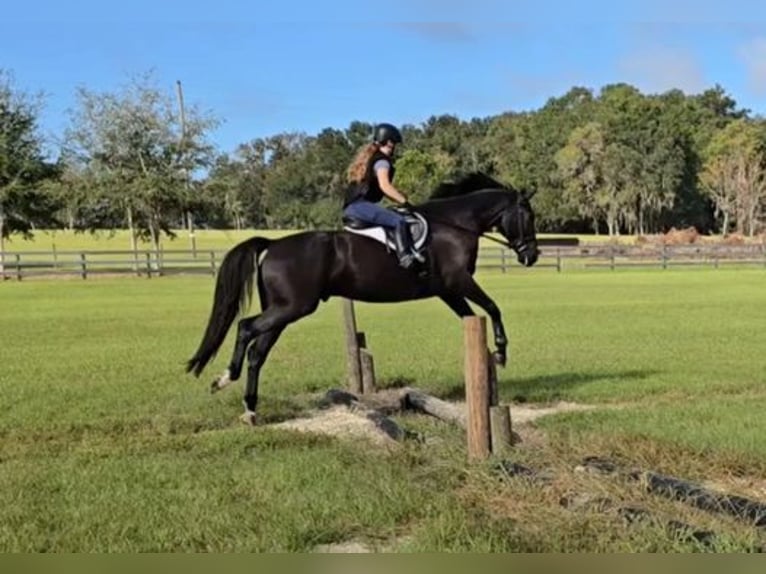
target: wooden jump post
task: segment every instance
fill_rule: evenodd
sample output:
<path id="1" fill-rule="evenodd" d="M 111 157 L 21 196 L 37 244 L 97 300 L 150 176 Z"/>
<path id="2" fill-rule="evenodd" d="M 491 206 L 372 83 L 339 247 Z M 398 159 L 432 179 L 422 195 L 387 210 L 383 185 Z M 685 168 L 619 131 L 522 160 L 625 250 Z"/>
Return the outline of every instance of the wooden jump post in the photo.
<path id="1" fill-rule="evenodd" d="M 356 320 L 353 300 L 343 298 L 343 309 L 347 355 L 347 381 L 349 392 L 356 394 L 368 394 L 377 392 L 376 386 L 373 357 L 371 353 L 367 348 L 365 333 L 357 330 Z"/>
<path id="2" fill-rule="evenodd" d="M 407 393 L 405 403 L 424 412 L 465 426 L 467 433 L 468 459 L 472 461 L 484 460 L 490 456 L 508 453 L 512 445 L 512 437 L 510 407 L 499 404 L 495 365 L 487 345 L 486 316 L 470 316 L 463 319 L 464 333 L 464 366 L 466 405 L 465 415 L 454 406 L 414 390 Z M 353 300 L 343 298 L 343 311 L 347 357 L 347 390 L 354 395 L 369 397 L 377 392 L 372 353 L 367 348 L 365 332 L 358 332 Z M 400 396 L 396 402 L 403 402 Z"/>
<path id="3" fill-rule="evenodd" d="M 486 459 L 492 454 L 498 455 L 508 452 L 512 444 L 511 420 L 509 407 L 498 405 L 497 379 L 494 362 L 487 347 L 486 318 L 482 316 L 471 316 L 463 318 L 464 332 L 464 368 L 467 414 L 467 443 L 469 460 L 476 461 Z"/>

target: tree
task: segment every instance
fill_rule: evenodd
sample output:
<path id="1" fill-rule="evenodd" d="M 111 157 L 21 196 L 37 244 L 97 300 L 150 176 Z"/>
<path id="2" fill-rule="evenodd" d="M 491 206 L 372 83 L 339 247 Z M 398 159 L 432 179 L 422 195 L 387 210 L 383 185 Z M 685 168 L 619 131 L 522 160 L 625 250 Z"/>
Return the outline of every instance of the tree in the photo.
<path id="1" fill-rule="evenodd" d="M 233 225 L 236 230 L 243 229 L 247 220 L 247 199 L 246 170 L 242 161 L 234 161 L 227 155 L 221 155 L 215 161 L 204 183 L 202 208 L 205 214 L 205 221 L 214 225 L 227 227 Z"/>
<path id="2" fill-rule="evenodd" d="M 564 198 L 583 217 L 592 220 L 594 233 L 599 234 L 599 222 L 608 212 L 604 210 L 603 199 L 606 184 L 604 175 L 606 146 L 602 126 L 596 122 L 591 122 L 573 130 L 566 145 L 557 152 L 555 158 L 561 178 L 564 183 Z M 609 234 L 613 234 L 613 222 L 608 220 Z"/>
<path id="3" fill-rule="evenodd" d="M 705 160 L 700 177 L 705 191 L 715 203 L 717 216 L 722 215 L 722 233 L 727 235 L 732 219 L 738 232 L 753 235 L 758 224 L 758 218 L 766 200 L 766 130 L 764 123 L 745 119 L 739 119 L 730 123 L 713 137 L 705 152 Z"/>
<path id="4" fill-rule="evenodd" d="M 71 125 L 66 134 L 67 149 L 88 178 L 96 196 L 93 201 L 107 201 L 122 212 L 131 236 L 131 247 L 135 249 L 137 237 L 149 238 L 157 252 L 162 232 L 172 237 L 171 222 L 180 218 L 184 209 L 192 199 L 189 195 L 196 187 L 188 185 L 188 175 L 209 165 L 213 157 L 213 148 L 205 140 L 207 133 L 217 125 L 217 120 L 193 107 L 185 111 L 185 118 L 182 126 L 170 94 L 162 92 L 154 83 L 150 73 L 132 80 L 115 93 L 97 93 L 82 87 L 77 90 L 77 105 L 71 119 Z"/>
<path id="5" fill-rule="evenodd" d="M 15 87 L 11 73 L 0 70 L 0 271 L 2 271 L 6 239 L 13 233 L 20 233 L 28 237 L 32 235 L 33 226 L 55 224 L 54 212 L 56 208 L 51 198 L 44 193 L 43 180 L 56 176 L 56 166 L 45 163 L 42 151 L 43 139 L 38 132 L 37 119 L 41 106 L 41 96 L 34 97 Z"/>
<path id="6" fill-rule="evenodd" d="M 511 113 L 498 116 L 491 121 L 484 144 L 489 147 L 496 173 L 500 179 L 520 188 L 536 189 L 535 203 L 538 227 L 542 231 L 559 229 L 579 216 L 570 202 L 563 200 L 563 183 L 560 179 L 555 157 L 557 152 L 566 145 L 571 131 L 593 119 L 595 105 L 591 91 L 584 88 L 575 87 L 559 98 L 550 98 L 540 110 L 521 114 Z"/>
<path id="7" fill-rule="evenodd" d="M 436 186 L 447 179 L 452 171 L 454 162 L 451 156 L 443 152 L 430 153 L 416 149 L 409 148 L 403 153 L 396 163 L 396 185 L 402 189 L 413 203 L 425 201 Z"/>

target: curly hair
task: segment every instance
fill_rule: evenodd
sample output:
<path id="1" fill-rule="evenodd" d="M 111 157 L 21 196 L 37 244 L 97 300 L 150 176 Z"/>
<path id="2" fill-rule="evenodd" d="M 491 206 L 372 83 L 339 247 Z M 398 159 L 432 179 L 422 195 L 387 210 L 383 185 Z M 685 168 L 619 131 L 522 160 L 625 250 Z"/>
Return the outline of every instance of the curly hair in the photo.
<path id="1" fill-rule="evenodd" d="M 375 143 L 369 143 L 364 146 L 358 151 L 356 156 L 348 169 L 347 176 L 348 182 L 355 183 L 359 183 L 364 179 L 369 161 L 375 152 L 379 149 L 379 145 Z"/>

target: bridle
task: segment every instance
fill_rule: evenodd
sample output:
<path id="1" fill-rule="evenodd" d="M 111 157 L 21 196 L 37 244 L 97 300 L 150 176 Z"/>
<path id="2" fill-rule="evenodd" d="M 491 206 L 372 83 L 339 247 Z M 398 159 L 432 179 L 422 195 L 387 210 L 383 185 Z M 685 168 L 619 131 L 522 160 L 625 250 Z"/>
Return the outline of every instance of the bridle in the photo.
<path id="1" fill-rule="evenodd" d="M 429 216 L 427 221 L 438 223 L 446 226 L 478 237 L 482 237 L 513 250 L 519 255 L 523 255 L 531 249 L 531 244 L 534 239 L 530 236 L 523 235 L 511 241 L 500 239 L 487 235 L 487 232 L 481 232 Z M 520 204 L 517 199 L 516 208 L 518 230 L 522 230 L 522 216 L 519 208 Z M 491 228 L 498 224 L 496 220 L 503 218 L 504 212 L 501 212 L 490 225 Z"/>
<path id="2" fill-rule="evenodd" d="M 520 256 L 521 256 L 531 249 L 531 245 L 534 240 L 534 236 L 528 236 L 522 233 L 521 236 L 507 244 Z M 523 224 L 519 200 L 516 204 L 517 228 L 521 234 L 523 228 Z"/>

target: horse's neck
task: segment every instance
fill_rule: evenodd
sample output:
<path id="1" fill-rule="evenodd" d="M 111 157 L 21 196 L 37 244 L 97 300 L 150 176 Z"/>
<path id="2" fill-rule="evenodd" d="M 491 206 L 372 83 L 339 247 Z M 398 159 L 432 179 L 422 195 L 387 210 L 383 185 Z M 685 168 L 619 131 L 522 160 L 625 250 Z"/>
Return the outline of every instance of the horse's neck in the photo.
<path id="1" fill-rule="evenodd" d="M 426 217 L 430 214 L 444 222 L 472 229 L 477 232 L 484 232 L 490 229 L 496 222 L 500 215 L 507 207 L 510 201 L 508 191 L 479 191 L 471 194 L 430 202 L 423 206 Z"/>

